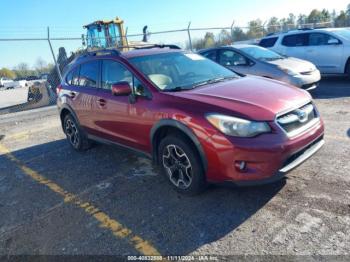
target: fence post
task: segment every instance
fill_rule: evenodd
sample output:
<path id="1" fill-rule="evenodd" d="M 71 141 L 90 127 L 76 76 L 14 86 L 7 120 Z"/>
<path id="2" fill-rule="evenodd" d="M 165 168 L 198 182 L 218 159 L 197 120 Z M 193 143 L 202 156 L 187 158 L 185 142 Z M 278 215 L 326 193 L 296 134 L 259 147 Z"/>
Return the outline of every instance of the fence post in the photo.
<path id="1" fill-rule="evenodd" d="M 233 29 L 235 21 L 233 19 L 233 21 L 230 28 L 231 32 L 231 35 L 232 43 L 234 43 L 233 34 Z"/>
<path id="2" fill-rule="evenodd" d="M 188 33 L 189 43 L 190 50 L 193 51 L 192 43 L 190 31 L 191 22 L 189 22 L 187 30 Z"/>
<path id="3" fill-rule="evenodd" d="M 125 34 L 126 35 L 121 37 L 125 37 L 125 43 L 126 41 L 128 52 L 130 49 L 130 48 L 127 36 L 128 32 L 128 27 L 126 27 Z"/>
<path id="4" fill-rule="evenodd" d="M 62 77 L 59 66 L 56 59 L 51 43 L 50 38 L 50 34 L 49 27 L 47 27 L 47 38 L 50 48 L 52 54 L 56 69 L 60 79 L 61 82 L 63 78 Z"/>

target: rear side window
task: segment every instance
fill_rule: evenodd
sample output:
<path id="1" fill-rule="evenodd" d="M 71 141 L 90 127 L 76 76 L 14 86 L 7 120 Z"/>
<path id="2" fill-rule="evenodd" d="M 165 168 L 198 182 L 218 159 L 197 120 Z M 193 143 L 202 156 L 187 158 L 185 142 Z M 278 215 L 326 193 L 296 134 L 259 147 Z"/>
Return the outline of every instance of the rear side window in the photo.
<path id="1" fill-rule="evenodd" d="M 308 34 L 295 34 L 293 35 L 288 35 L 284 37 L 282 41 L 282 45 L 290 47 L 308 46 Z"/>
<path id="2" fill-rule="evenodd" d="M 79 86 L 92 87 L 97 87 L 98 79 L 98 73 L 99 65 L 99 61 L 93 61 L 91 62 L 86 62 L 88 63 L 81 64 L 80 68 L 79 85 Z"/>
<path id="3" fill-rule="evenodd" d="M 339 43 L 339 40 L 328 34 L 320 33 L 310 33 L 309 40 L 309 45 L 312 46 L 331 45 L 329 44 Z"/>
<path id="4" fill-rule="evenodd" d="M 78 85 L 79 83 L 79 72 L 80 66 L 78 66 L 76 67 L 67 74 L 66 79 L 66 83 L 69 85 Z"/>
<path id="5" fill-rule="evenodd" d="M 274 46 L 278 38 L 279 37 L 270 37 L 272 38 L 268 38 L 262 39 L 259 43 L 259 45 L 266 48 L 269 48 Z"/>

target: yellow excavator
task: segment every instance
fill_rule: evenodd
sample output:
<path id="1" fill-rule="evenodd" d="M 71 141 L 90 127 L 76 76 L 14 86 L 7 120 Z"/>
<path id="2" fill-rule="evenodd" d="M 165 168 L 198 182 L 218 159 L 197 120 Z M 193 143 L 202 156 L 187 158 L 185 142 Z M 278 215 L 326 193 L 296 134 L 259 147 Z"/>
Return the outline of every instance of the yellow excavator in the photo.
<path id="1" fill-rule="evenodd" d="M 83 44 L 86 48 L 81 49 L 74 52 L 68 57 L 64 47 L 59 48 L 59 52 L 57 61 L 58 63 L 59 69 L 63 72 L 66 65 L 70 63 L 75 57 L 87 51 L 93 51 L 103 49 L 111 49 L 115 48 L 121 51 L 127 51 L 131 49 L 143 47 L 151 45 L 148 41 L 147 25 L 143 27 L 143 36 L 141 41 L 128 41 L 127 36 L 124 30 L 124 21 L 117 17 L 112 20 L 99 20 L 89 24 L 82 27 L 86 29 L 86 35 L 83 35 Z M 48 82 L 53 89 L 54 90 L 60 82 L 61 80 L 57 72 L 56 68 L 51 70 L 51 71 L 48 77 Z"/>
<path id="2" fill-rule="evenodd" d="M 87 30 L 86 37 L 86 44 L 88 49 L 91 50 L 101 49 L 116 48 L 120 49 L 121 51 L 125 51 L 137 46 L 142 46 L 147 45 L 147 25 L 143 29 L 143 37 L 142 41 L 137 41 L 129 42 L 125 33 L 124 28 L 124 21 L 117 17 L 112 20 L 99 20 L 89 24 L 82 26 Z"/>

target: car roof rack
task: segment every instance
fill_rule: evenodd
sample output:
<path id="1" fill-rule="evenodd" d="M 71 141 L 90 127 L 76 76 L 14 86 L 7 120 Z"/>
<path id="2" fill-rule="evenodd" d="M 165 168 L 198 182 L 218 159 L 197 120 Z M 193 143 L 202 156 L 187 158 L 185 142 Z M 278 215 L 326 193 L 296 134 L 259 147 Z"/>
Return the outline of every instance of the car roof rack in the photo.
<path id="1" fill-rule="evenodd" d="M 153 45 L 139 46 L 140 47 L 136 46 L 132 48 L 137 49 L 146 49 L 157 48 L 161 48 L 178 49 L 182 49 L 179 46 L 171 44 L 151 44 Z"/>
<path id="2" fill-rule="evenodd" d="M 312 30 L 315 28 L 299 28 L 296 30 L 305 31 Z"/>
<path id="3" fill-rule="evenodd" d="M 90 56 L 94 56 L 109 55 L 113 55 L 118 56 L 122 53 L 118 50 L 114 49 L 102 49 L 100 50 L 88 51 L 83 55 Z"/>
<path id="4" fill-rule="evenodd" d="M 102 49 L 100 50 L 96 50 L 90 51 L 86 50 L 79 55 L 75 60 L 78 61 L 82 59 L 84 59 L 88 57 L 97 56 L 111 55 L 118 56 L 122 53 L 118 50 L 114 49 Z"/>

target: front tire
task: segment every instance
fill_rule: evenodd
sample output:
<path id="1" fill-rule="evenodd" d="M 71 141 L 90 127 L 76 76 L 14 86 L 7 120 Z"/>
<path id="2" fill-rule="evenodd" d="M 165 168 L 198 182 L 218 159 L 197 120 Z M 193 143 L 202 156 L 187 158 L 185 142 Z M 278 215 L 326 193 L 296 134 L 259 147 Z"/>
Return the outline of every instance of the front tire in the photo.
<path id="1" fill-rule="evenodd" d="M 350 80 L 350 58 L 349 58 L 346 65 L 345 73 L 348 79 L 349 78 Z"/>
<path id="2" fill-rule="evenodd" d="M 167 136 L 160 143 L 158 152 L 159 154 L 159 161 L 163 172 L 168 179 L 168 180 L 175 190 L 183 194 L 194 195 L 201 193 L 206 187 L 206 181 L 203 167 L 197 152 L 188 139 L 181 136 Z"/>
<path id="3" fill-rule="evenodd" d="M 91 147 L 91 143 L 90 142 L 84 134 L 81 129 L 79 125 L 75 119 L 71 114 L 67 114 L 64 118 L 63 125 L 64 132 L 71 147 L 77 151 L 84 151 Z"/>

